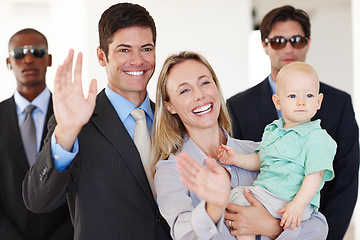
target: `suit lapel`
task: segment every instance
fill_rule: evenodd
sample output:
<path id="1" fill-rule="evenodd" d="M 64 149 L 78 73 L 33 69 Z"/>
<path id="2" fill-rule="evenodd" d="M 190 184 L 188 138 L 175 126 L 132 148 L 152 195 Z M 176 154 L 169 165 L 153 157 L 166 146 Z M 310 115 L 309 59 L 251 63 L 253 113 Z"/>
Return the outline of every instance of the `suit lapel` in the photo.
<path id="1" fill-rule="evenodd" d="M 9 119 L 8 126 L 8 130 L 11 134 L 12 135 L 11 139 L 8 140 L 12 142 L 9 147 L 12 148 L 15 146 L 18 146 L 18 149 L 13 149 L 13 151 L 10 151 L 15 154 L 15 158 L 19 160 L 13 161 L 20 165 L 21 169 L 23 169 L 26 173 L 29 168 L 29 166 L 22 141 L 19 127 L 18 122 L 18 120 L 16 108 L 16 104 L 14 98 L 15 97 L 12 97 L 9 102 L 8 108 L 7 112 L 9 113 L 8 118 Z"/>
<path id="2" fill-rule="evenodd" d="M 44 140 L 48 132 L 47 124 L 50 118 L 53 114 L 53 109 L 52 98 L 52 94 L 50 94 L 50 97 L 47 111 L 44 124 L 43 128 L 43 132 L 42 137 L 40 144 L 40 148 L 41 150 L 44 143 Z"/>
<path id="3" fill-rule="evenodd" d="M 268 82 L 268 78 L 267 77 L 264 81 L 259 84 L 259 87 L 256 92 L 257 96 L 255 98 L 257 108 L 260 114 L 261 121 L 263 122 L 263 125 L 266 125 L 278 118 L 275 106 L 274 105 L 272 99 L 272 94 L 270 86 Z"/>
<path id="4" fill-rule="evenodd" d="M 109 141 L 117 150 L 119 154 L 121 159 L 125 162 L 137 180 L 140 184 L 144 191 L 151 201 L 155 204 L 154 198 L 150 187 L 141 161 L 140 156 L 134 143 L 110 102 L 106 96 L 103 90 L 98 96 L 95 109 L 94 111 L 94 115 L 91 120 L 99 130 Z"/>

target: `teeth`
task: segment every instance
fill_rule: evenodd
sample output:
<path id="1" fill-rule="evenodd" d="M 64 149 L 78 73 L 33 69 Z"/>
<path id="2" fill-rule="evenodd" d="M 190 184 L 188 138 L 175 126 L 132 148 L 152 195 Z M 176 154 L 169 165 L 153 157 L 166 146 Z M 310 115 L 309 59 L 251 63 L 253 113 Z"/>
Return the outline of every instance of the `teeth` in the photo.
<path id="1" fill-rule="evenodd" d="M 141 75 L 145 73 L 145 71 L 137 71 L 127 72 L 125 71 L 126 74 L 130 75 L 137 76 Z"/>
<path id="2" fill-rule="evenodd" d="M 195 109 L 192 111 L 196 114 L 205 114 L 209 112 L 211 110 L 212 106 L 213 105 L 209 104 Z"/>

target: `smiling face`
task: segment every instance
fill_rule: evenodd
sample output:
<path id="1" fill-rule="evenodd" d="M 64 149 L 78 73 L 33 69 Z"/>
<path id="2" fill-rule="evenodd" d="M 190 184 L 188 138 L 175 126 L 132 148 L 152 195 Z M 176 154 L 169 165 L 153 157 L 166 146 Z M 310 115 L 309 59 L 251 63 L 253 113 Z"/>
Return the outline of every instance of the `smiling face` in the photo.
<path id="1" fill-rule="evenodd" d="M 323 94 L 319 93 L 319 81 L 315 70 L 307 64 L 298 62 L 290 64 L 282 69 L 278 75 L 277 90 L 277 94 L 273 96 L 274 103 L 277 109 L 282 111 L 283 116 L 285 123 L 284 128 L 289 128 L 311 121 L 311 119 L 321 107 L 321 103 L 323 98 Z"/>
<path id="2" fill-rule="evenodd" d="M 117 30 L 112 37 L 112 41 L 109 45 L 109 50 L 107 59 L 102 49 L 98 48 L 98 58 L 101 66 L 106 67 L 109 87 L 114 91 L 131 101 L 136 105 L 140 105 L 146 96 L 146 88 L 149 81 L 154 72 L 155 66 L 155 48 L 151 28 L 146 28 L 138 26 L 133 26 Z"/>
<path id="3" fill-rule="evenodd" d="M 47 67 L 51 65 L 51 56 L 47 52 L 43 57 L 39 58 L 32 55 L 29 51 L 24 58 L 20 59 L 16 59 L 12 56 L 9 56 L 6 61 L 10 66 L 14 73 L 17 83 L 17 88 L 21 94 L 26 88 L 39 88 L 39 91 L 41 91 L 45 88 L 46 84 L 45 80 L 46 76 Z M 9 52 L 13 51 L 15 48 L 27 46 L 39 46 L 47 48 L 45 39 L 39 34 L 34 32 L 29 33 L 23 33 L 15 35 L 11 40 L 9 44 Z"/>
<path id="4" fill-rule="evenodd" d="M 281 49 L 276 50 L 272 48 L 270 44 L 266 45 L 263 41 L 263 46 L 270 59 L 271 65 L 272 78 L 275 80 L 277 75 L 281 68 L 288 64 L 292 62 L 299 61 L 304 62 L 309 48 L 310 40 L 308 38 L 308 43 L 302 49 L 297 49 L 291 46 L 290 42 L 287 42 L 285 47 Z M 271 39 L 275 37 L 283 37 L 288 39 L 294 36 L 305 36 L 304 32 L 299 22 L 292 20 L 285 21 L 279 21 L 275 23 L 272 27 L 271 31 L 269 34 L 268 38 Z"/>
<path id="5" fill-rule="evenodd" d="M 166 91 L 170 99 L 164 102 L 165 106 L 171 114 L 177 114 L 183 123 L 188 133 L 190 134 L 192 130 L 214 127 L 218 128 L 218 121 L 221 105 L 219 92 L 217 87 L 208 68 L 203 64 L 195 60 L 189 59 L 175 65 L 170 71 L 167 78 Z"/>

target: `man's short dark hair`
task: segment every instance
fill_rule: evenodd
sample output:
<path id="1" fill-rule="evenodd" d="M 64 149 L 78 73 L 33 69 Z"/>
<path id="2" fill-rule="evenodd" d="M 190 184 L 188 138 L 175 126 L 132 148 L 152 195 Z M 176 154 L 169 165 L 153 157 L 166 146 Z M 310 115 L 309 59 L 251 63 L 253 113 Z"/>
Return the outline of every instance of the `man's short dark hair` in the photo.
<path id="1" fill-rule="evenodd" d="M 40 35 L 44 40 L 44 42 L 47 49 L 48 47 L 48 43 L 47 39 L 44 34 L 43 34 L 37 30 L 32 28 L 27 28 L 20 30 L 11 36 L 12 37 L 10 39 L 8 44 L 9 48 L 12 41 L 15 36 L 23 34 L 27 34 L 34 33 Z"/>
<path id="2" fill-rule="evenodd" d="M 99 37 L 100 48 L 105 52 L 106 58 L 108 56 L 109 46 L 113 40 L 112 38 L 115 32 L 120 29 L 135 26 L 147 27 L 151 28 L 153 38 L 154 46 L 156 43 L 156 30 L 155 23 L 153 19 L 145 8 L 137 4 L 127 3 L 120 3 L 112 6 L 105 11 L 102 15 L 98 25 Z"/>
<path id="3" fill-rule="evenodd" d="M 304 32 L 305 36 L 306 37 L 310 38 L 310 20 L 308 14 L 304 11 L 300 9 L 296 9 L 291 6 L 287 5 L 282 7 L 276 8 L 267 13 L 262 22 L 260 26 L 261 40 L 264 41 L 269 35 L 271 31 L 273 26 L 276 22 L 283 21 L 291 20 L 296 21 L 300 24 Z"/>

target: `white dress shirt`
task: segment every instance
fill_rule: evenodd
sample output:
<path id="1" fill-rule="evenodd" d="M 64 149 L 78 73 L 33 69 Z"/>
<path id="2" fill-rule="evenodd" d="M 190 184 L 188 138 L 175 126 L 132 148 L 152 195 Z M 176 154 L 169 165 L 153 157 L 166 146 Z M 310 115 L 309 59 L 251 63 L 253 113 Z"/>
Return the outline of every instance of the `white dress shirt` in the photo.
<path id="1" fill-rule="evenodd" d="M 31 102 L 30 102 L 25 98 L 16 90 L 14 94 L 14 99 L 16 104 L 18 120 L 19 128 L 20 126 L 24 120 L 25 116 L 25 110 L 27 106 L 31 104 L 35 106 L 37 106 L 36 107 L 32 113 L 32 116 L 34 121 L 36 132 L 36 136 L 37 152 L 39 152 L 40 148 L 43 131 L 47 112 L 50 98 L 51 95 L 49 90 L 46 86 L 45 89 Z"/>

